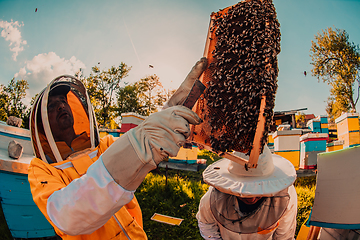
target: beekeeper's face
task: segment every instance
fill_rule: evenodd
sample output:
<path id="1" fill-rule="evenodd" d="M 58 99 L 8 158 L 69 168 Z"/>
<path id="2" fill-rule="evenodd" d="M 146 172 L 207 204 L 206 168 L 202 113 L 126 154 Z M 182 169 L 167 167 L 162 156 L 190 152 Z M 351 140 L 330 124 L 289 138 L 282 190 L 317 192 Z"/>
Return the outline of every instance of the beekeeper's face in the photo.
<path id="1" fill-rule="evenodd" d="M 68 103 L 66 96 L 62 95 L 58 95 L 54 96 L 49 96 L 48 103 L 48 113 L 49 121 L 52 133 L 53 133 L 54 139 L 56 141 L 63 140 L 61 136 L 64 134 L 64 131 L 70 129 L 68 128 L 73 128 L 74 122 L 74 121 L 71 109 Z"/>

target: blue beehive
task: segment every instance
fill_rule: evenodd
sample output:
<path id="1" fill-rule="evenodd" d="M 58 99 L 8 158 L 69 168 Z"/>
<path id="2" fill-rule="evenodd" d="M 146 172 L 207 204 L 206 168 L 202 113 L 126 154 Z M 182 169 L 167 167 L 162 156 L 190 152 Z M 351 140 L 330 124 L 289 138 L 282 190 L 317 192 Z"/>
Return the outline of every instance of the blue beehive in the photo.
<path id="1" fill-rule="evenodd" d="M 29 183 L 27 179 L 27 174 L 14 173 L 5 171 L 0 171 L 0 190 L 1 204 L 8 227 L 11 233 L 14 238 L 37 238 L 55 236 L 55 233 L 53 228 L 38 208 L 34 202 L 31 195 Z"/>
<path id="2" fill-rule="evenodd" d="M 305 152 L 315 152 L 319 151 L 321 152 L 326 151 L 326 140 L 324 139 L 320 140 L 309 140 L 311 141 L 304 140 L 301 142 L 304 148 Z"/>
<path id="3" fill-rule="evenodd" d="M 328 120 L 327 116 L 320 116 L 321 129 L 321 133 L 325 133 L 329 134 L 328 124 Z"/>
<path id="4" fill-rule="evenodd" d="M 0 121 L 0 201 L 6 222 L 13 238 L 17 239 L 38 238 L 56 236 L 54 229 L 41 212 L 33 200 L 28 180 L 28 167 L 30 162 L 34 157 L 31 142 L 29 130 L 6 125 L 6 124 Z M 9 142 L 15 140 L 23 146 L 23 151 L 22 156 L 18 159 L 14 159 L 10 158 L 7 150 Z"/>
<path id="5" fill-rule="evenodd" d="M 108 129 L 108 134 L 113 136 L 114 137 L 120 137 L 120 129 Z"/>
<path id="6" fill-rule="evenodd" d="M 327 128 L 321 128 L 321 133 L 324 133 L 329 134 L 329 129 Z"/>
<path id="7" fill-rule="evenodd" d="M 321 133 L 321 123 L 319 119 L 312 119 L 307 122 L 307 127 L 313 131 L 311 132 L 317 133 Z"/>
<path id="8" fill-rule="evenodd" d="M 317 153 L 321 153 L 326 151 L 326 145 L 328 138 L 328 134 L 324 133 L 307 133 L 309 134 L 302 135 L 300 138 L 300 168 L 305 169 L 312 169 L 316 168 L 317 162 Z"/>

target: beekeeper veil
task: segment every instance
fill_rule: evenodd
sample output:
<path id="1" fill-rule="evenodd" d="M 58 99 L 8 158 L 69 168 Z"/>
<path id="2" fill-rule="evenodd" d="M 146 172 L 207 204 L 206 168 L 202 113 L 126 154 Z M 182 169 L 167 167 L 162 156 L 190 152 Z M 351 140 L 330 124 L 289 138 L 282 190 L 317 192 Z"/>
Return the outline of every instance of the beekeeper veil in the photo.
<path id="1" fill-rule="evenodd" d="M 64 160 L 62 155 L 54 139 L 50 126 L 47 108 L 49 96 L 62 94 L 66 96 L 74 118 L 74 130 L 76 135 L 81 135 L 89 139 L 89 147 L 92 149 L 98 145 L 99 141 L 99 135 L 95 115 L 85 87 L 82 82 L 72 76 L 66 75 L 62 75 L 51 81 L 45 89 L 40 92 L 36 99 L 31 111 L 30 120 L 31 139 L 35 156 L 48 163 L 55 162 L 60 162 Z"/>

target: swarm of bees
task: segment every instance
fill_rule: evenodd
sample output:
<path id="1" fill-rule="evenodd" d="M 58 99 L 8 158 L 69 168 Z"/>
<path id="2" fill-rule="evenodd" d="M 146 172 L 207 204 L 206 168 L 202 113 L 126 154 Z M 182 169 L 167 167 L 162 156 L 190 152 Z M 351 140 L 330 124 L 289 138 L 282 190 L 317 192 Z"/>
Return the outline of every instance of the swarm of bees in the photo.
<path id="1" fill-rule="evenodd" d="M 222 152 L 234 150 L 250 154 L 259 117 L 261 97 L 266 95 L 266 104 L 264 112 L 265 120 L 265 130 L 261 139 L 261 152 L 267 140 L 268 131 L 272 120 L 277 84 L 278 69 L 277 64 L 277 56 L 280 51 L 280 31 L 274 6 L 271 0 L 247 0 L 225 9 L 211 15 L 211 22 L 209 30 L 208 51 L 207 57 L 210 63 L 201 80 L 207 87 L 203 97 L 198 102 L 195 110 L 205 122 L 201 125 L 194 127 L 192 136 L 195 141 L 210 145 L 213 150 Z"/>

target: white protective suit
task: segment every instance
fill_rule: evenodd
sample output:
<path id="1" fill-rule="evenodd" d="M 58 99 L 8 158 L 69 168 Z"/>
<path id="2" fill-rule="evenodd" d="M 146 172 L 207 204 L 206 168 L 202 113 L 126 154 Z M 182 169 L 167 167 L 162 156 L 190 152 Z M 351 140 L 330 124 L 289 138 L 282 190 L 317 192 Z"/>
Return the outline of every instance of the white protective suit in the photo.
<path id="1" fill-rule="evenodd" d="M 196 216 L 198 221 L 198 224 L 202 238 L 210 240 L 218 240 L 222 239 L 227 240 L 254 240 L 277 239 L 294 239 L 294 236 L 296 228 L 297 200 L 296 190 L 292 184 L 287 190 L 288 196 L 290 197 L 287 206 L 278 220 L 270 228 L 257 233 L 240 234 L 227 229 L 218 222 L 214 216 L 210 206 L 210 196 L 214 188 L 210 187 L 207 193 L 203 197 L 200 202 L 199 211 Z M 256 220 L 249 218 L 243 221 L 248 225 L 254 225 Z M 261 214 L 259 211 L 253 214 Z M 265 213 L 263 218 L 266 218 Z"/>

